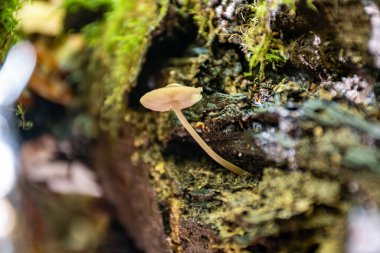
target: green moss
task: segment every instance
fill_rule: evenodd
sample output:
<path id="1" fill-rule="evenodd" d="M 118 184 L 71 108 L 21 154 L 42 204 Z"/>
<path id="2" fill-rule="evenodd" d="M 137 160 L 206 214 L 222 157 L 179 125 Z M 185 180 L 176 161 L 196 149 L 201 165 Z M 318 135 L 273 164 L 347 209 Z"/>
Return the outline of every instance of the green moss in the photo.
<path id="1" fill-rule="evenodd" d="M 97 51 L 93 60 L 97 63 L 92 67 L 101 69 L 107 66 L 108 70 L 101 78 L 99 87 L 93 95 L 93 99 L 102 101 L 101 110 L 102 125 L 104 129 L 115 131 L 122 122 L 126 103 L 125 99 L 126 95 L 134 86 L 148 47 L 149 47 L 151 38 L 151 32 L 157 27 L 161 20 L 165 16 L 168 6 L 168 0 L 163 0 L 158 3 L 155 0 L 129 1 L 114 0 L 112 3 L 112 11 L 106 13 L 106 17 L 103 23 L 90 26 L 86 29 L 88 42 L 95 47 Z"/>
<path id="2" fill-rule="evenodd" d="M 283 44 L 278 33 L 271 29 L 271 24 L 273 13 L 278 11 L 281 6 L 285 6 L 290 15 L 294 15 L 296 11 L 296 5 L 299 0 L 270 1 L 262 0 L 258 0 L 250 4 L 245 4 L 240 8 L 241 14 L 248 21 L 240 26 L 240 32 L 231 35 L 239 40 L 249 64 L 249 71 L 244 75 L 249 76 L 255 73 L 258 77 L 255 79 L 262 80 L 265 76 L 265 66 L 270 65 L 275 71 L 277 66 L 280 66 L 287 61 L 288 57 L 286 48 Z M 315 8 L 311 0 L 307 0 L 306 5 L 313 10 Z"/>
<path id="3" fill-rule="evenodd" d="M 242 46 L 249 63 L 249 72 L 245 74 L 251 76 L 253 71 L 258 65 L 258 74 L 257 76 L 259 80 L 263 80 L 265 67 L 269 64 L 271 64 L 273 69 L 276 69 L 276 65 L 283 63 L 287 60 L 285 49 L 281 42 L 278 38 L 278 34 L 271 29 L 270 26 L 272 12 L 278 8 L 280 4 L 275 1 L 271 4 L 266 1 L 256 1 L 252 4 L 246 6 L 249 11 L 244 15 L 248 16 L 248 23 L 241 26 L 241 35 L 234 35 L 240 37 Z M 285 1 L 283 4 L 290 6 L 291 12 L 295 12 L 295 1 Z"/>
<path id="4" fill-rule="evenodd" d="M 113 0 L 94 0 L 90 1 L 84 0 L 64 0 L 64 1 L 63 5 L 65 9 L 69 9 L 69 12 L 75 12 L 80 8 L 84 8 L 90 10 L 96 10 L 101 7 L 111 5 L 112 1 Z"/>
<path id="5" fill-rule="evenodd" d="M 14 14 L 19 9 L 20 5 L 19 0 L 2 0 L 0 3 L 0 62 L 2 62 L 11 45 L 15 43 L 16 39 L 16 35 L 15 28 L 16 30 L 17 20 Z"/>
<path id="6" fill-rule="evenodd" d="M 115 9 L 107 18 L 107 27 L 105 31 L 104 38 L 102 45 L 105 52 L 109 57 L 107 60 L 109 61 L 108 66 L 114 66 L 105 80 L 107 96 L 102 107 L 102 115 L 106 120 L 123 115 L 123 109 L 125 105 L 125 93 L 131 90 L 134 85 L 142 63 L 144 55 L 149 43 L 149 33 L 153 27 L 157 24 L 161 17 L 156 14 L 156 8 L 155 1 L 148 0 L 144 1 L 119 1 Z"/>

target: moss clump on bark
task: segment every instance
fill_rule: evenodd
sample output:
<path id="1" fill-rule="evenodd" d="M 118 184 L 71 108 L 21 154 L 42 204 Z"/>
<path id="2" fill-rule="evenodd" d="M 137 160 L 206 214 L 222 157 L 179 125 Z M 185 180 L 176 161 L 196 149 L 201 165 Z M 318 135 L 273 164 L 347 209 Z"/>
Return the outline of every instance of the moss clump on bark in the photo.
<path id="1" fill-rule="evenodd" d="M 69 12 L 73 12 L 77 11 L 82 8 L 83 8 L 95 11 L 96 10 L 104 6 L 108 6 L 112 4 L 113 1 L 111 0 L 95 0 L 91 1 L 81 0 L 64 0 L 64 2 L 63 4 L 65 9 L 68 9 Z"/>
<path id="2" fill-rule="evenodd" d="M 114 1 L 110 1 L 112 10 L 106 13 L 104 22 L 90 25 L 87 29 L 87 39 L 95 50 L 93 62 L 91 68 L 97 73 L 94 69 L 107 69 L 96 76 L 93 80 L 100 85 L 94 85 L 93 94 L 95 108 L 100 108 L 100 115 L 103 129 L 115 132 L 122 125 L 123 113 L 125 110 L 125 96 L 133 88 L 136 83 L 137 76 L 143 63 L 146 51 L 151 42 L 151 34 L 155 28 L 166 14 L 168 4 L 168 0 L 162 0 L 159 5 L 156 1 L 149 0 L 139 1 Z"/>
<path id="3" fill-rule="evenodd" d="M 20 8 L 20 0 L 5 0 L 0 2 L 0 32 L 1 30 L 0 37 L 0 62 L 3 61 L 10 47 L 15 43 L 17 38 L 16 33 L 17 20 L 15 16 L 16 11 Z"/>

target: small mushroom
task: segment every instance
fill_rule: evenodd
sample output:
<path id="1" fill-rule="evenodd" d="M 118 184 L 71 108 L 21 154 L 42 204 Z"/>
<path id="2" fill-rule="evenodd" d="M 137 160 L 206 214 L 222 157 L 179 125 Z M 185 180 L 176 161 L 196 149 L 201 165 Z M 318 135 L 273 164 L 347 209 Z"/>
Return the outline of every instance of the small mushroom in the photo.
<path id="1" fill-rule="evenodd" d="M 203 99 L 201 94 L 202 88 L 194 88 L 174 83 L 147 93 L 140 99 L 140 103 L 145 107 L 151 110 L 162 112 L 172 110 L 176 115 L 182 124 L 189 133 L 208 155 L 225 168 L 238 175 L 249 174 L 248 172 L 229 162 L 220 156 L 211 149 L 191 126 L 180 110 L 191 106 Z"/>

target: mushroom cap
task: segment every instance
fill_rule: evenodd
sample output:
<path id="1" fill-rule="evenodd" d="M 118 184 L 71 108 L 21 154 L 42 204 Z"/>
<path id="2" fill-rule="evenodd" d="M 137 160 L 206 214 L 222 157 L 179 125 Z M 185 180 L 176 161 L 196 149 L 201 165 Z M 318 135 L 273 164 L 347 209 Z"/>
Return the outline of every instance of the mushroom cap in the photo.
<path id="1" fill-rule="evenodd" d="M 180 110 L 191 106 L 201 100 L 202 96 L 200 93 L 202 92 L 202 88 L 197 88 L 185 86 L 180 84 L 174 83 L 175 84 L 170 84 L 165 87 L 156 89 L 151 91 L 147 93 L 141 97 L 140 102 L 143 106 L 149 109 L 162 112 L 164 111 L 168 111 L 172 109 L 178 109 Z"/>

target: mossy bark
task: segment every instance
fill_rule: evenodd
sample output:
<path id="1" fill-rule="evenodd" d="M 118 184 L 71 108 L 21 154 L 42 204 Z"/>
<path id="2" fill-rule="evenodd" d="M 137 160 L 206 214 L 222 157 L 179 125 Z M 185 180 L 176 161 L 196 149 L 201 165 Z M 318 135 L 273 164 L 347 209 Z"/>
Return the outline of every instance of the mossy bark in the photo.
<path id="1" fill-rule="evenodd" d="M 16 29 L 17 21 L 15 16 L 15 12 L 20 6 L 19 0 L 5 0 L 0 2 L 0 32 L 1 30 L 0 37 L 0 62 L 4 62 L 3 61 L 10 47 L 15 43 L 16 39 Z"/>
<path id="2" fill-rule="evenodd" d="M 378 2 L 346 1 L 288 1 L 282 6 L 276 1 L 220 1 L 188 0 L 184 1 L 160 2 L 148 18 L 141 19 L 127 11 L 116 10 L 121 16 L 117 19 L 106 19 L 105 27 L 123 27 L 122 22 L 133 21 L 143 29 L 122 30 L 144 38 L 134 38 L 141 42 L 136 52 L 118 50 L 117 57 L 135 55 L 127 59 L 128 69 L 121 60 L 112 61 L 113 52 L 106 49 L 102 40 L 95 43 L 94 54 L 97 60 L 92 67 L 105 66 L 107 71 L 101 73 L 89 72 L 95 81 L 92 101 L 98 100 L 100 93 L 106 97 L 106 115 L 100 115 L 103 137 L 111 130 L 117 135 L 107 138 L 100 138 L 96 148 L 94 160 L 108 198 L 114 205 L 120 221 L 142 250 L 151 252 L 344 252 L 346 245 L 348 212 L 358 206 L 362 208 L 380 207 L 380 190 L 370 187 L 380 183 L 379 73 L 380 15 Z M 237 176 L 222 168 L 205 155 L 171 113 L 146 112 L 137 101 L 145 92 L 173 82 L 204 88 L 204 97 L 201 102 L 184 111 L 185 115 L 210 146 L 224 158 L 251 172 L 252 176 Z M 102 124 L 111 118 L 124 119 L 122 125 Z M 113 47 L 123 47 L 123 34 L 114 29 L 122 44 Z"/>

